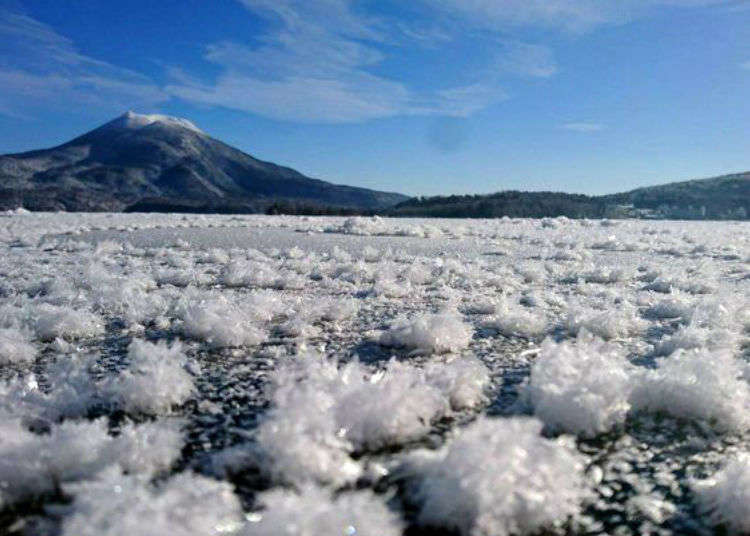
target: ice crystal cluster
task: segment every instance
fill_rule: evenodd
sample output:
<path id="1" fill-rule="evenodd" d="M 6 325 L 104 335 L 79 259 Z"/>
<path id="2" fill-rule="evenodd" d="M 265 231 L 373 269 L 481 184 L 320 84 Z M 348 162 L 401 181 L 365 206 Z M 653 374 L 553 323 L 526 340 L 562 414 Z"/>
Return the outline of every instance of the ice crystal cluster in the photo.
<path id="1" fill-rule="evenodd" d="M 750 523 L 750 224 L 735 222 L 598 221 L 558 219 L 446 220 L 130 214 L 49 214 L 14 211 L 0 215 L 0 533 L 59 535 L 391 535 L 440 533 L 467 536 L 542 534 L 748 534 Z"/>

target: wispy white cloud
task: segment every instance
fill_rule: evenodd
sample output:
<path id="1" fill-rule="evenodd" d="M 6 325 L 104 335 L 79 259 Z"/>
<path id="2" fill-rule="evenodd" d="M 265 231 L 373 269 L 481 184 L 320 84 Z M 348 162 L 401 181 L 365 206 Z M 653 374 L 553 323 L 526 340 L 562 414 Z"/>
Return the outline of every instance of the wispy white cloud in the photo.
<path id="1" fill-rule="evenodd" d="M 7 115 L 27 115 L 28 110 L 37 106 L 65 108 L 94 106 L 100 109 L 116 111 L 132 107 L 149 106 L 163 101 L 169 97 L 149 79 L 135 72 L 121 68 L 85 55 L 77 51 L 71 40 L 57 33 L 51 28 L 23 14 L 0 9 L 0 113 Z"/>
<path id="2" fill-rule="evenodd" d="M 563 124 L 560 128 L 571 131 L 583 133 L 587 133 L 598 132 L 604 130 L 605 126 L 599 123 L 587 122 L 572 122 Z"/>
<path id="3" fill-rule="evenodd" d="M 602 25 L 627 21 L 657 7 L 694 7 L 721 4 L 721 0 L 488 0 L 417 0 L 409 6 L 423 15 L 406 20 L 381 13 L 358 0 L 236 0 L 265 21 L 265 33 L 248 42 L 220 41 L 204 46 L 204 59 L 218 67 L 218 75 L 208 78 L 198 71 L 186 71 L 177 66 L 167 69 L 168 84 L 161 88 L 146 76 L 82 54 L 71 41 L 48 26 L 22 14 L 0 10 L 0 114 L 25 109 L 39 102 L 54 106 L 87 105 L 111 110 L 150 107 L 174 97 L 194 103 L 237 109 L 281 120 L 340 123 L 407 115 L 466 117 L 509 97 L 504 88 L 513 78 L 550 78 L 560 70 L 551 47 L 516 39 L 516 27 L 527 26 L 582 32 Z M 465 45 L 467 40 L 474 40 L 477 54 L 466 71 L 455 71 L 452 85 L 446 85 L 440 62 L 433 59 Z M 425 52 L 435 63 L 421 65 L 418 73 L 389 72 L 388 67 L 402 53 Z M 572 123 L 570 130 L 597 131 L 582 124 Z"/>
<path id="4" fill-rule="evenodd" d="M 419 0 L 434 9 L 467 19 L 474 24 L 490 28 L 504 28 L 525 26 L 555 28 L 578 33 L 588 31 L 605 24 L 620 24 L 651 13 L 654 9 L 666 7 L 689 8 L 712 6 L 730 7 L 733 3 L 726 0 L 502 0 Z"/>
<path id="5" fill-rule="evenodd" d="M 234 42 L 215 43 L 206 48 L 205 58 L 221 67 L 222 73 L 212 82 L 186 81 L 183 77 L 165 88 L 170 94 L 190 101 L 239 109 L 283 120 L 322 122 L 352 122 L 403 115 L 427 115 L 466 116 L 507 97 L 495 76 L 469 80 L 454 87 L 422 91 L 415 90 L 405 81 L 374 74 L 373 68 L 388 58 L 384 50 L 401 46 L 407 41 L 410 46 L 450 42 L 451 37 L 438 27 L 397 25 L 354 11 L 352 0 L 322 0 L 318 2 L 300 2 L 293 0 L 241 0 L 248 8 L 265 16 L 271 28 L 256 48 Z M 530 58 L 536 51 L 525 51 L 516 46 L 508 53 L 513 56 L 506 66 L 508 71 L 539 69 L 549 72 L 549 58 Z M 526 59 L 547 62 L 540 67 L 531 68 L 523 65 Z"/>
<path id="6" fill-rule="evenodd" d="M 261 80 L 252 76 L 231 72 L 221 76 L 214 85 L 172 85 L 165 88 L 170 94 L 190 101 L 236 109 L 255 113 L 276 119 L 307 122 L 353 122 L 398 115 L 409 111 L 410 94 L 403 85 L 361 73 L 348 79 L 330 77 L 288 76 L 281 80 Z"/>
<path id="7" fill-rule="evenodd" d="M 550 78 L 560 71 L 552 48 L 514 38 L 517 27 L 554 28 L 574 32 L 584 32 L 602 25 L 626 22 L 657 7 L 695 7 L 716 4 L 721 0 L 502 0 L 418 0 L 414 5 L 421 5 L 426 17 L 407 22 L 378 17 L 358 9 L 362 4 L 353 0 L 239 0 L 250 10 L 265 17 L 270 29 L 255 46 L 231 42 L 214 43 L 206 48 L 205 58 L 222 68 L 215 80 L 193 81 L 176 80 L 165 89 L 171 94 L 190 101 L 244 110 L 278 119 L 297 121 L 350 122 L 403 115 L 438 115 L 460 117 L 468 116 L 509 97 L 504 88 L 510 78 Z M 485 67 L 474 65 L 474 72 L 456 78 L 456 86 L 417 90 L 410 80 L 387 77 L 379 67 L 389 61 L 401 49 L 423 47 L 449 51 L 452 45 L 463 42 L 469 34 L 477 43 L 477 54 L 485 56 Z M 600 129 L 600 125 L 573 124 L 568 129 L 589 132 Z M 424 64 L 423 77 L 430 67 Z"/>
<path id="8" fill-rule="evenodd" d="M 497 64 L 502 71 L 526 77 L 534 77 L 547 78 L 555 75 L 558 71 L 558 66 L 551 49 L 545 46 L 512 41 L 504 44 L 498 58 Z"/>

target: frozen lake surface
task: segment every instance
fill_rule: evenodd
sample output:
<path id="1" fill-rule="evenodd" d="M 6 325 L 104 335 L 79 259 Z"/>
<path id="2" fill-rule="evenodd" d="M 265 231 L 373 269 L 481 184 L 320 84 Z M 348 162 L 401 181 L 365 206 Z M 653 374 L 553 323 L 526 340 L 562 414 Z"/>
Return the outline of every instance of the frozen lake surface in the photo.
<path id="1" fill-rule="evenodd" d="M 750 224 L 737 222 L 687 222 L 536 220 L 437 220 L 116 214 L 13 214 L 0 218 L 0 533 L 81 535 L 160 534 L 458 534 L 702 534 L 750 532 L 750 378 L 748 333 L 750 329 Z"/>

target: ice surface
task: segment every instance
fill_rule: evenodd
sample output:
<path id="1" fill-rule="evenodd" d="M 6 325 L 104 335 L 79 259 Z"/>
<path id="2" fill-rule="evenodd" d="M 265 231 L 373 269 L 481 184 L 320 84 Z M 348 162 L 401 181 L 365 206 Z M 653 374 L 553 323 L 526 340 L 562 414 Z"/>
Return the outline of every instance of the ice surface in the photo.
<path id="1" fill-rule="evenodd" d="M 358 533 L 418 534 L 452 527 L 465 534 L 541 532 L 553 534 L 707 534 L 723 530 L 742 534 L 744 480 L 742 454 L 750 451 L 750 226 L 740 222 L 673 222 L 497 219 L 467 220 L 146 214 L 45 214 L 14 211 L 0 217 L 0 533 L 147 533 L 253 532 L 268 515 L 267 530 L 283 531 L 295 526 L 334 532 L 350 513 Z M 204 515 L 189 486 L 206 490 L 205 503 L 228 515 Z M 214 475 L 224 482 L 202 480 L 192 470 Z"/>

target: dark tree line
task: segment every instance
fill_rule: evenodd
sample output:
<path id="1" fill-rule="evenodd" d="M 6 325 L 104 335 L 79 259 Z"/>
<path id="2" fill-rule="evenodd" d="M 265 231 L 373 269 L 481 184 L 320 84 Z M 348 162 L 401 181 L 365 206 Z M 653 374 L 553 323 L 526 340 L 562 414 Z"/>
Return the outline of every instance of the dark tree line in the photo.
<path id="1" fill-rule="evenodd" d="M 359 209 L 350 207 L 344 207 L 320 204 L 296 200 L 278 200 L 271 203 L 265 210 L 265 214 L 272 215 L 278 215 L 282 214 L 289 215 L 333 216 L 373 215 L 377 213 L 372 210 Z"/>
<path id="2" fill-rule="evenodd" d="M 604 216 L 605 204 L 596 198 L 583 195 L 552 192 L 533 192 L 505 191 L 488 195 L 464 195 L 440 196 L 425 198 L 413 198 L 385 211 L 385 214 L 393 216 L 475 218 L 520 217 L 535 218 L 565 216 L 571 218 L 598 218 Z"/>

